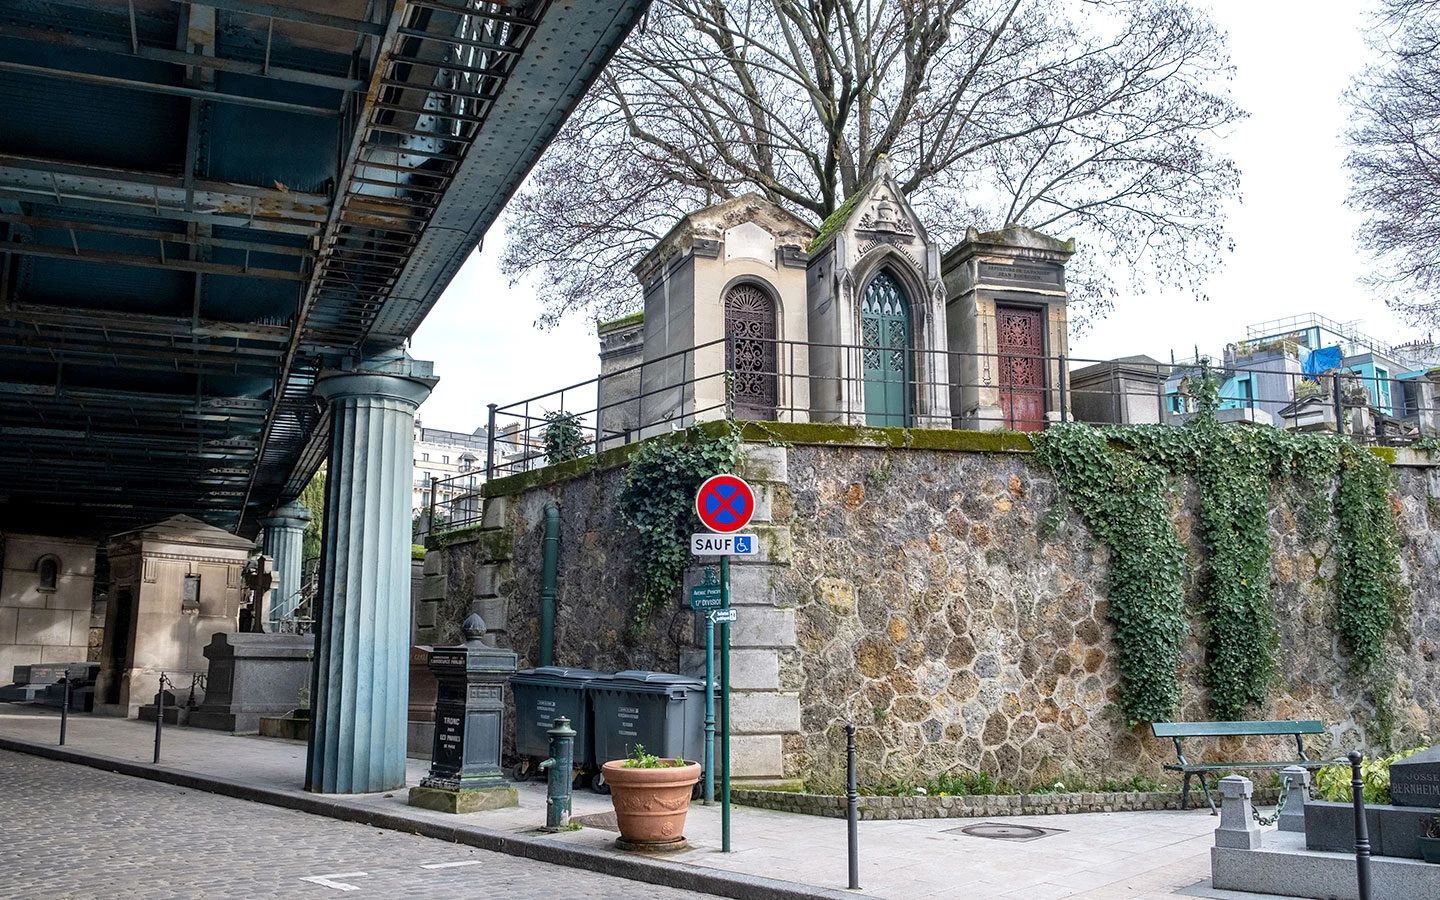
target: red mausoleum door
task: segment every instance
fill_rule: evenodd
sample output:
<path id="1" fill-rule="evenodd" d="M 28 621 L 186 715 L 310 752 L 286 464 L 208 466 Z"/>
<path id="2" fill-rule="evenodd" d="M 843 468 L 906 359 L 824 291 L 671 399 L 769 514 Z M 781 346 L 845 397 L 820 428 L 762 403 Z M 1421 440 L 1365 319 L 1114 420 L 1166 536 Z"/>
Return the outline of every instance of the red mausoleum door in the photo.
<path id="1" fill-rule="evenodd" d="M 1039 310 L 997 305 L 996 309 L 1000 383 L 1000 400 L 1006 428 L 1023 431 L 1040 431 L 1045 426 L 1045 366 L 1042 330 L 1042 314 Z"/>

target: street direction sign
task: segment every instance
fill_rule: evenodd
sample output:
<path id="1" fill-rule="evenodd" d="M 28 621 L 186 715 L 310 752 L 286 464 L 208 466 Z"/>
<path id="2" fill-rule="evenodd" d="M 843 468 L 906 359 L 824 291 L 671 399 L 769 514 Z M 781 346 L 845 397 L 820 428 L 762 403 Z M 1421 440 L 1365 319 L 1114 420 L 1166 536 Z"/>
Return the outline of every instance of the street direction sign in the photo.
<path id="1" fill-rule="evenodd" d="M 754 534 L 727 535 L 704 533 L 696 533 L 691 536 L 690 548 L 692 555 L 705 556 L 758 555 L 758 542 Z"/>
<path id="2" fill-rule="evenodd" d="M 706 569 L 706 582 L 690 588 L 690 607 L 694 610 L 709 610 L 723 607 L 723 588 L 715 574 L 713 569 Z"/>
<path id="3" fill-rule="evenodd" d="M 723 533 L 731 533 L 739 531 L 749 524 L 755 508 L 754 494 L 750 486 L 736 475 L 720 474 L 707 479 L 698 489 L 696 499 L 696 510 L 703 525 L 713 531 Z"/>
<path id="4" fill-rule="evenodd" d="M 712 610 L 708 614 L 712 622 L 717 624 L 724 623 L 731 623 L 737 621 L 737 610 L 733 608 L 725 608 Z"/>

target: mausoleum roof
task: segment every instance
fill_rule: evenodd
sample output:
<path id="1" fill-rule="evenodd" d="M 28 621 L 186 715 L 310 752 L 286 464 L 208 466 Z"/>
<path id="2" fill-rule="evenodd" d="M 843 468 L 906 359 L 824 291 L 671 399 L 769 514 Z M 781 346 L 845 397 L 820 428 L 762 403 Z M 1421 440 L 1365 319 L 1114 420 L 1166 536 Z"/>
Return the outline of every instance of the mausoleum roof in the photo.
<path id="1" fill-rule="evenodd" d="M 892 226 L 908 231 L 912 225 L 923 241 L 928 243 L 929 239 L 923 224 L 914 212 L 894 175 L 890 162 L 883 155 L 878 162 L 875 174 L 861 189 L 853 193 L 825 219 L 808 248 L 810 255 L 815 255 L 852 221 L 859 217 L 855 224 L 861 229 L 894 230 Z M 871 217 L 876 215 L 874 205 L 861 214 L 860 208 L 864 202 L 871 199 L 884 200 L 882 189 L 899 208 L 895 212 L 904 220 L 871 222 Z"/>
<path id="2" fill-rule="evenodd" d="M 979 232 L 974 227 L 967 229 L 965 242 L 971 242 L 1011 247 L 1018 247 L 1070 254 L 1075 253 L 1075 243 L 1073 239 L 1060 240 L 1024 226 L 1011 224 L 997 231 Z"/>
<path id="3" fill-rule="evenodd" d="M 241 537 L 187 515 L 179 514 L 158 522 L 115 535 L 111 540 L 112 544 L 149 541 L 161 541 L 169 543 L 191 544 L 230 549 L 250 549 L 255 544 L 252 540 Z"/>
<path id="4" fill-rule="evenodd" d="M 773 235 L 777 246 L 808 246 L 815 233 L 815 227 L 756 192 L 747 193 L 684 215 L 675 224 L 636 265 L 632 271 L 642 280 L 666 261 L 692 247 L 697 240 L 722 241 L 726 230 L 747 222 L 757 224 Z"/>

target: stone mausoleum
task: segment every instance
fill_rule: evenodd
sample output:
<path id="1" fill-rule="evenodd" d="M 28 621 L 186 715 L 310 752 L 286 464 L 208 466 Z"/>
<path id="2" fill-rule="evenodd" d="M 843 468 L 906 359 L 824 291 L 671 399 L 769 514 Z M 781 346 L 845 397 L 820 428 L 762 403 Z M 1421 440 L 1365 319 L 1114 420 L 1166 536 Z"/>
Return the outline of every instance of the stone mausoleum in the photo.
<path id="1" fill-rule="evenodd" d="M 886 164 L 877 176 L 816 229 L 757 194 L 746 194 L 684 216 L 634 268 L 643 296 L 644 313 L 601 324 L 601 431 L 607 446 L 732 414 L 739 419 L 899 427 L 1038 430 L 1062 417 L 1064 385 L 1059 358 L 1068 354 L 1064 266 L 1075 246 L 1018 226 L 987 234 L 971 229 L 961 243 L 946 251 L 933 241 Z M 726 371 L 733 373 L 733 397 L 727 397 Z"/>
<path id="2" fill-rule="evenodd" d="M 112 537 L 110 542 L 111 590 L 107 609 L 95 710 L 119 716 L 134 716 L 141 706 L 152 703 L 163 672 L 178 690 L 188 690 L 194 676 L 206 674 L 210 665 L 204 653 L 214 634 L 237 632 L 239 611 L 247 590 L 242 574 L 254 543 L 188 516 L 176 515 L 166 520 Z"/>
<path id="3" fill-rule="evenodd" d="M 14 667 L 45 663 L 86 662 L 92 609 L 96 553 L 95 541 L 26 534 L 0 532 L 0 558 L 4 558 L 0 574 L 0 683 L 8 683 Z"/>

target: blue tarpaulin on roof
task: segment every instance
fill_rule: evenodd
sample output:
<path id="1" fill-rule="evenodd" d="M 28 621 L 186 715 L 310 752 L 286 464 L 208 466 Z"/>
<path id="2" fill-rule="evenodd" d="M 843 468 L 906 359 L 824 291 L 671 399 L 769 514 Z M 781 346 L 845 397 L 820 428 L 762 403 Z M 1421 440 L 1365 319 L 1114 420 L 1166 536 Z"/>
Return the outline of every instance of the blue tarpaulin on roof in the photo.
<path id="1" fill-rule="evenodd" d="M 1339 345 L 1321 348 L 1311 351 L 1302 358 L 1302 370 L 1304 374 L 1310 375 L 1318 374 L 1333 369 L 1339 368 L 1343 359 L 1343 353 Z"/>

